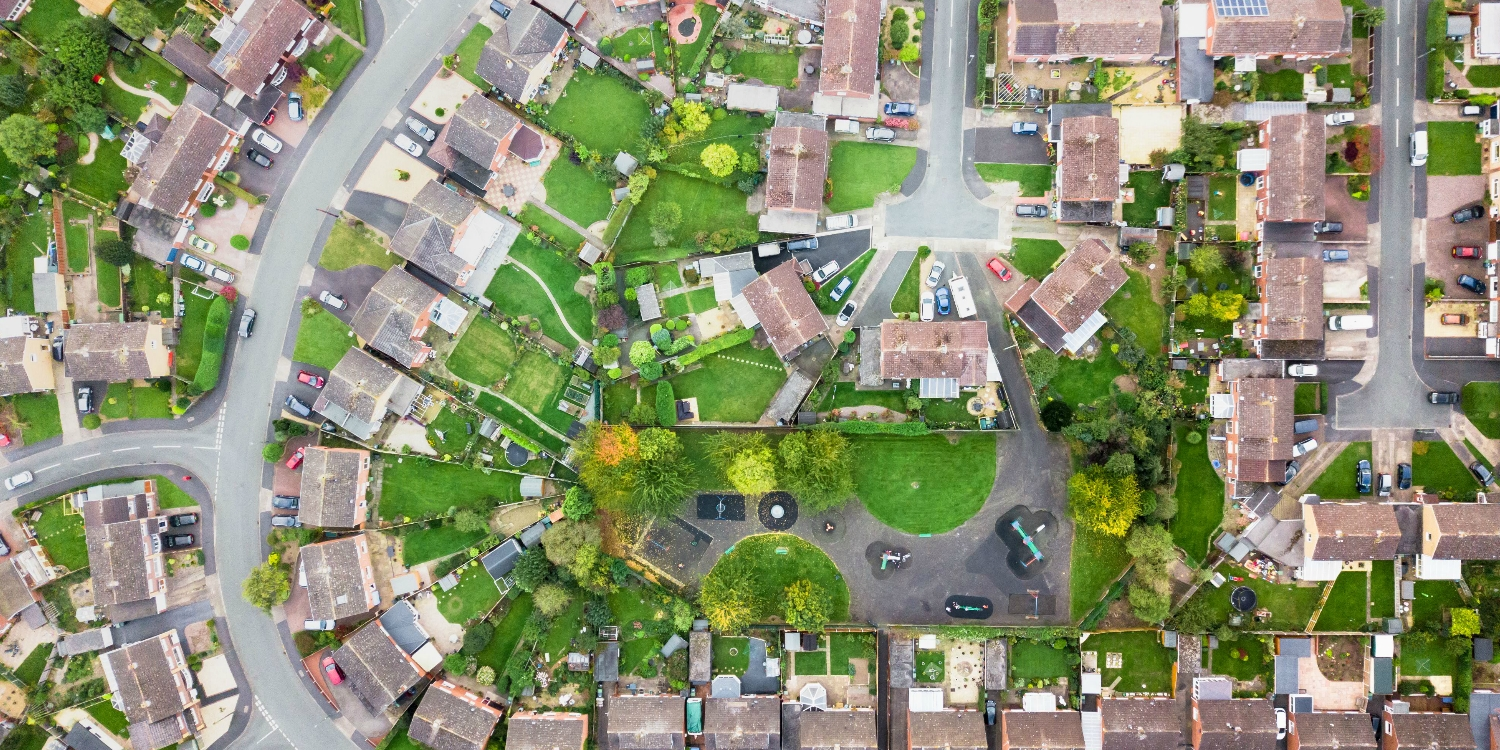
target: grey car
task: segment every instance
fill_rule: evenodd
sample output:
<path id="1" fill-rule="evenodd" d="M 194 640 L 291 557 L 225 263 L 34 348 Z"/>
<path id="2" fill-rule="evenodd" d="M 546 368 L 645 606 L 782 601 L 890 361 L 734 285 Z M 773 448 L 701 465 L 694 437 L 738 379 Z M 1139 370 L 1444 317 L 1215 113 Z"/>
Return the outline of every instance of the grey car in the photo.
<path id="1" fill-rule="evenodd" d="M 866 139 L 871 141 L 888 142 L 894 141 L 895 137 L 895 132 L 888 128 L 871 127 L 866 130 L 865 135 Z"/>
<path id="2" fill-rule="evenodd" d="M 1040 204 L 1017 204 L 1015 207 L 1015 214 L 1017 217 L 1030 218 L 1047 218 L 1049 215 L 1049 210 L 1047 206 Z"/>

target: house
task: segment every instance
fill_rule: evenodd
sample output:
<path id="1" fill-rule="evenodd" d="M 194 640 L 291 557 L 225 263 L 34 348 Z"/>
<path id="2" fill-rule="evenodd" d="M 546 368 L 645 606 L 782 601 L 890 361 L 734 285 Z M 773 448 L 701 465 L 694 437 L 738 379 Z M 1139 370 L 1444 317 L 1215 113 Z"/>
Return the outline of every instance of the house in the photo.
<path id="1" fill-rule="evenodd" d="M 163 341 L 163 329 L 160 323 L 132 322 L 77 324 L 68 329 L 64 352 L 65 374 L 74 381 L 104 381 L 112 383 L 170 376 L 172 355 Z"/>
<path id="2" fill-rule="evenodd" d="M 781 700 L 776 696 L 764 697 L 745 696 L 737 698 L 724 698 L 710 697 L 704 701 L 704 750 L 781 750 Z"/>
<path id="3" fill-rule="evenodd" d="M 209 68 L 244 96 L 258 101 L 270 99 L 272 107 L 280 98 L 280 92 L 275 90 L 287 77 L 288 69 L 312 45 L 321 45 L 331 32 L 327 26 L 315 19 L 306 6 L 296 0 L 248 0 L 239 5 L 232 16 L 223 18 L 209 36 L 222 45 L 209 63 Z M 311 67 L 318 67 L 316 60 Z"/>
<path id="4" fill-rule="evenodd" d="M 779 107 L 779 87 L 737 83 L 730 83 L 726 90 L 726 109 L 758 112 L 775 112 Z"/>
<path id="5" fill-rule="evenodd" d="M 582 22 L 587 13 L 585 7 L 575 0 L 534 0 L 537 4 L 570 27 L 576 28 L 578 24 Z"/>
<path id="6" fill-rule="evenodd" d="M 1277 726 L 1272 701 L 1265 699 L 1205 699 L 1196 693 L 1192 699 L 1191 736 L 1192 750 L 1277 750 Z M 1195 685 L 1195 692 L 1204 680 Z"/>
<path id="7" fill-rule="evenodd" d="M 1263 259 L 1259 265 L 1256 281 L 1260 298 L 1260 314 L 1249 333 L 1259 357 L 1270 359 L 1321 359 L 1324 354 L 1324 325 L 1323 308 L 1324 274 L 1321 252 L 1316 243 L 1264 242 L 1262 249 Z"/>
<path id="8" fill-rule="evenodd" d="M 1477 21 L 1473 28 L 1473 38 L 1472 51 L 1475 56 L 1489 58 L 1500 57 L 1500 3 L 1494 2 L 1480 2 L 1477 7 Z"/>
<path id="9" fill-rule="evenodd" d="M 228 93 L 228 83 L 211 68 L 212 54 L 193 41 L 193 35 L 179 30 L 166 40 L 160 51 L 162 58 L 182 72 L 191 82 L 206 89 L 220 99 Z M 152 120 L 161 119 L 159 115 L 152 114 Z"/>
<path id="10" fill-rule="evenodd" d="M 1419 579 L 1457 580 L 1462 578 L 1462 562 L 1466 560 L 1500 560 L 1500 505 L 1489 503 L 1438 503 L 1422 505 L 1421 549 L 1416 560 L 1416 574 Z"/>
<path id="11" fill-rule="evenodd" d="M 157 142 L 141 160 L 141 170 L 130 186 L 129 199 L 138 205 L 177 219 L 190 220 L 214 191 L 214 179 L 229 162 L 243 135 L 196 106 L 185 102 L 176 111 Z M 185 242 L 184 236 L 176 239 Z"/>
<path id="12" fill-rule="evenodd" d="M 1058 221 L 1069 223 L 1110 223 L 1114 217 L 1115 204 L 1120 198 L 1121 170 L 1119 121 L 1106 115 L 1064 118 L 1061 125 L 1061 139 L 1058 145 L 1056 177 L 1056 199 L 1058 203 Z"/>
<path id="13" fill-rule="evenodd" d="M 368 537 L 364 534 L 356 534 L 301 547 L 298 562 L 298 585 L 307 590 L 308 608 L 308 619 L 322 621 L 338 621 L 365 614 L 380 605 L 381 599 L 376 583 L 370 555 Z"/>
<path id="14" fill-rule="evenodd" d="M 1181 712 L 1178 702 L 1173 699 L 1104 698 L 1100 703 L 1100 719 L 1102 727 L 1102 750 L 1176 750 L 1181 743 Z"/>
<path id="15" fill-rule="evenodd" d="M 0 0 L 0 21 L 7 21 L 11 22 L 18 21 L 29 8 L 31 0 Z"/>
<path id="16" fill-rule="evenodd" d="M 1208 11 L 1205 52 L 1216 58 L 1230 56 L 1262 59 L 1281 57 L 1302 60 L 1351 54 L 1352 48 L 1352 8 L 1345 7 L 1337 0 L 1211 0 Z"/>
<path id="17" fill-rule="evenodd" d="M 778 114 L 768 137 L 768 160 L 765 197 L 765 213 L 758 219 L 761 232 L 791 234 L 814 234 L 817 230 L 828 170 L 829 142 L 825 117 L 800 113 L 783 112 Z"/>
<path id="18" fill-rule="evenodd" d="M 878 59 L 882 4 L 879 0 L 828 0 L 825 5 L 822 58 L 818 89 L 813 95 L 812 112 L 819 115 L 867 120 L 875 120 L 879 113 Z"/>
<path id="19" fill-rule="evenodd" d="M 422 340 L 439 304 L 446 301 L 444 297 L 401 267 L 391 267 L 374 286 L 354 317 L 351 328 L 359 340 L 410 369 L 419 367 L 434 356 L 433 348 Z"/>
<path id="20" fill-rule="evenodd" d="M 21 560 L 23 552 L 0 562 L 0 634 L 6 631 L 18 620 L 24 618 L 29 624 L 34 622 L 38 628 L 47 620 L 46 615 L 42 613 L 40 604 L 44 599 L 33 589 L 49 581 L 31 574 Z"/>
<path id="21" fill-rule="evenodd" d="M 1283 482 L 1297 437 L 1293 432 L 1296 382 L 1287 378 L 1245 378 L 1228 382 L 1234 412 L 1225 429 L 1225 477 L 1230 483 Z"/>
<path id="22" fill-rule="evenodd" d="M 1302 713 L 1292 712 L 1288 718 L 1287 750 L 1376 750 L 1376 738 L 1369 714 L 1360 712 L 1322 712 Z"/>
<path id="23" fill-rule="evenodd" d="M 1324 220 L 1325 214 L 1324 190 L 1325 186 L 1327 139 L 1325 122 L 1322 113 L 1305 113 L 1296 115 L 1281 115 L 1270 117 L 1260 124 L 1260 141 L 1268 151 L 1269 167 L 1257 182 L 1257 218 L 1262 222 L 1311 222 Z"/>
<path id="24" fill-rule="evenodd" d="M 83 519 L 95 605 L 108 607 L 153 599 L 157 613 L 166 607 L 166 578 L 165 563 L 156 538 L 160 528 L 155 480 L 139 480 L 133 483 L 92 486 L 72 496 L 71 501 L 80 512 Z"/>
<path id="25" fill-rule="evenodd" d="M 1387 700 L 1383 707 L 1380 743 L 1381 750 L 1475 750 L 1476 746 L 1467 715 L 1452 713 L 1410 713 L 1407 704 L 1401 701 Z"/>
<path id="26" fill-rule="evenodd" d="M 1081 713 L 1074 711 L 1038 711 L 1004 710 L 1001 719 L 1002 723 L 999 739 L 999 750 L 1083 750 L 1085 745 Z"/>
<path id="27" fill-rule="evenodd" d="M 1296 574 L 1301 580 L 1330 581 L 1336 579 L 1346 563 L 1395 559 L 1402 534 L 1395 507 L 1391 504 L 1370 502 L 1314 502 L 1305 497 L 1301 507 L 1304 526 L 1304 565 Z"/>
<path id="28" fill-rule="evenodd" d="M 1062 62 L 1082 58 L 1117 63 L 1141 63 L 1172 58 L 1174 51 L 1171 8 L 1153 0 L 1119 0 L 1103 4 L 1087 0 L 1013 0 L 1007 10 L 1007 57 L 1013 62 Z"/>
<path id="29" fill-rule="evenodd" d="M 408 205 L 403 221 L 391 240 L 392 251 L 456 290 L 473 290 L 474 295 L 482 294 L 508 255 L 512 245 L 522 230 L 518 222 L 435 181 L 429 181 Z M 488 99 L 472 95 L 469 101 Z M 453 129 L 456 118 L 447 127 Z"/>
<path id="30" fill-rule="evenodd" d="M 108 743 L 100 737 L 100 733 L 104 730 L 91 728 L 92 722 L 76 721 L 64 737 L 61 745 L 69 750 L 118 750 L 118 746 Z"/>
<path id="31" fill-rule="evenodd" d="M 352 635 L 333 654 L 336 665 L 343 671 L 353 691 L 367 707 L 378 713 L 393 705 L 410 690 L 420 684 L 428 671 L 386 631 L 382 620 L 366 624 Z M 432 648 L 429 643 L 424 648 Z"/>
<path id="32" fill-rule="evenodd" d="M 509 717 L 506 739 L 506 750 L 583 750 L 588 733 L 589 717 L 585 714 L 556 711 L 545 713 L 529 711 L 520 711 Z"/>
<path id="33" fill-rule="evenodd" d="M 749 251 L 745 252 L 705 257 L 693 262 L 701 279 L 712 280 L 717 304 L 723 304 L 729 302 L 743 291 L 744 287 L 756 279 L 758 275 L 754 267 L 754 255 Z"/>
<path id="34" fill-rule="evenodd" d="M 566 27 L 529 0 L 524 0 L 516 5 L 507 19 L 500 23 L 500 27 L 485 43 L 476 67 L 477 75 L 492 86 L 495 91 L 517 104 L 526 104 L 535 96 L 539 87 L 550 73 L 553 65 L 560 58 L 568 39 Z"/>
<path id="35" fill-rule="evenodd" d="M 132 747 L 138 750 L 158 750 L 186 740 L 205 727 L 197 691 L 193 686 L 193 677 L 176 630 L 170 629 L 163 634 L 102 654 L 100 660 L 115 708 L 124 713 L 130 723 L 128 728 Z"/>
<path id="36" fill-rule="evenodd" d="M 1006 309 L 1018 318 L 1042 343 L 1055 353 L 1065 350 L 1076 354 L 1107 321 L 1099 309 L 1129 280 L 1117 254 L 1098 239 L 1087 239 L 1076 245 L 1056 268 L 1040 282 L 1030 278 L 1005 303 Z"/>
<path id="37" fill-rule="evenodd" d="M 435 683 L 427 690 L 417 707 L 409 726 L 408 736 L 421 745 L 436 750 L 485 750 L 490 738 L 502 716 L 502 711 L 471 691 L 444 680 Z"/>
<path id="38" fill-rule="evenodd" d="M 828 330 L 828 324 L 803 285 L 794 260 L 787 260 L 748 284 L 731 302 L 746 328 L 761 327 L 779 357 L 786 361 Z"/>
<path id="39" fill-rule="evenodd" d="M 0 396 L 55 390 L 55 377 L 48 338 L 23 335 L 0 338 Z"/>
<path id="40" fill-rule="evenodd" d="M 878 744 L 876 725 L 876 712 L 872 710 L 826 710 L 822 711 L 804 711 L 799 716 L 799 750 L 877 750 Z"/>
<path id="41" fill-rule="evenodd" d="M 458 108 L 429 149 L 434 159 L 463 176 L 474 175 L 475 187 L 482 191 L 489 189 L 495 171 L 512 155 L 527 165 L 539 165 L 545 149 L 543 137 L 515 114 L 483 95 L 470 95 Z"/>
<path id="42" fill-rule="evenodd" d="M 620 695 L 609 700 L 603 750 L 682 750 L 685 746 L 685 701 L 680 696 Z"/>
<path id="43" fill-rule="evenodd" d="M 952 710 L 918 711 L 914 709 L 907 713 L 907 750 L 988 750 L 985 726 L 982 713 L 977 711 L 958 711 Z"/>
<path id="44" fill-rule="evenodd" d="M 388 415 L 398 419 L 406 416 L 423 389 L 420 384 L 359 348 L 350 348 L 333 368 L 313 405 L 313 409 L 362 441 L 370 440 Z"/>
<path id="45" fill-rule="evenodd" d="M 306 448 L 302 473 L 298 518 L 304 526 L 328 529 L 358 528 L 363 525 L 367 514 L 367 494 L 369 486 L 370 454 L 366 449 L 328 448 L 314 446 Z"/>
<path id="46" fill-rule="evenodd" d="M 879 332 L 880 352 L 878 363 L 880 379 L 884 381 L 920 379 L 920 393 L 922 398 L 956 398 L 961 389 L 976 389 L 991 380 L 998 380 L 998 365 L 993 365 L 987 337 L 987 323 L 983 321 L 946 321 L 926 322 L 887 320 L 881 323 Z"/>

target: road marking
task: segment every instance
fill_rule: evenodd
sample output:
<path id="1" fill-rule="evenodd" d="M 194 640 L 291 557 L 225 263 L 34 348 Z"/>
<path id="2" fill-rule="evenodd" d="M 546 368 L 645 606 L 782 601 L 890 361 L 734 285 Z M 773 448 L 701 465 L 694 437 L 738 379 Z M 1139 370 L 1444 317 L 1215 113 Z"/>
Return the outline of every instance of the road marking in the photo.
<path id="1" fill-rule="evenodd" d="M 289 736 L 280 729 L 278 722 L 274 719 L 258 697 L 254 698 L 254 704 L 258 710 L 272 728 L 272 731 L 280 734 L 293 748 L 297 748 L 297 745 L 291 741 Z M 260 739 L 264 740 L 265 736 Z M 267 733 L 267 737 L 271 733 Z"/>
<path id="2" fill-rule="evenodd" d="M 1396 46 L 1395 62 L 1396 66 L 1400 66 L 1400 45 Z"/>
<path id="3" fill-rule="evenodd" d="M 139 445 L 134 447 L 130 447 L 112 450 L 114 453 L 130 451 L 139 450 Z"/>
<path id="4" fill-rule="evenodd" d="M 101 455 L 98 453 L 95 453 L 77 457 L 71 460 L 77 461 L 95 457 Z"/>
<path id="5" fill-rule="evenodd" d="M 155 449 L 179 449 L 183 446 L 177 445 L 157 445 L 152 447 Z"/>
<path id="6" fill-rule="evenodd" d="M 46 467 L 41 468 L 36 470 L 37 472 L 46 471 L 57 467 L 61 464 L 53 464 Z"/>
<path id="7" fill-rule="evenodd" d="M 214 451 L 219 449 L 215 446 L 194 446 L 195 449 L 203 450 L 207 450 Z"/>

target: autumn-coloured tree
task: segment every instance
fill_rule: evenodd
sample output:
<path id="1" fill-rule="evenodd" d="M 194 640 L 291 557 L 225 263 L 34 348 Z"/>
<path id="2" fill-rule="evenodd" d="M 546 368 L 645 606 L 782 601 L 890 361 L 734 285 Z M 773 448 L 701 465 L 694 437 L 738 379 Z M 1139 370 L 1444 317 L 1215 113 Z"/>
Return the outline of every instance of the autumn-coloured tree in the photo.
<path id="1" fill-rule="evenodd" d="M 1122 476 L 1114 475 L 1101 466 L 1091 466 L 1071 477 L 1068 483 L 1069 510 L 1076 522 L 1087 531 L 1109 536 L 1124 537 L 1140 511 L 1140 492 L 1134 475 Z"/>

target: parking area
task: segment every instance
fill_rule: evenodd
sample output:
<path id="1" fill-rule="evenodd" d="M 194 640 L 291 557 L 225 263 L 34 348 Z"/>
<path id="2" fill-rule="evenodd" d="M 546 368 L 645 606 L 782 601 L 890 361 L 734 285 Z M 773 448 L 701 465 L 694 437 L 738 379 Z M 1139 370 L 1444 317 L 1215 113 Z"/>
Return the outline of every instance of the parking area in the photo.
<path id="1" fill-rule="evenodd" d="M 287 171 L 291 169 L 292 156 L 306 131 L 305 120 L 301 123 L 290 123 L 281 129 L 289 135 L 287 139 L 282 138 L 275 133 L 281 120 L 290 120 L 283 111 L 278 111 L 275 122 L 269 127 L 257 124 L 251 127 L 238 153 L 227 167 L 240 175 L 239 187 L 255 195 L 270 195 Z M 262 154 L 272 162 L 268 168 L 250 159 L 251 149 Z M 266 143 L 279 143 L 281 149 L 277 150 Z M 296 143 L 290 142 L 290 137 L 295 137 Z"/>
<path id="2" fill-rule="evenodd" d="M 1485 275 L 1482 258 L 1488 239 L 1488 231 L 1484 226 L 1485 222 L 1479 221 L 1463 225 L 1454 225 L 1446 219 L 1428 219 L 1428 231 L 1426 276 L 1443 281 L 1445 297 L 1459 300 L 1476 299 L 1480 296 L 1460 287 L 1457 282 L 1459 275 L 1466 274 L 1482 279 Z M 1454 258 L 1455 247 L 1474 249 L 1479 257 L 1471 258 Z M 1433 234 L 1441 234 L 1446 239 L 1434 240 Z M 1432 225 L 1443 224 L 1441 228 Z"/>
<path id="3" fill-rule="evenodd" d="M 322 292 L 327 291 L 342 298 L 347 303 L 343 309 L 336 309 L 325 304 L 324 309 L 333 314 L 346 324 L 352 325 L 353 318 L 373 287 L 385 273 L 383 269 L 367 265 L 357 265 L 341 271 L 331 271 L 320 266 L 316 268 L 309 294 L 314 299 L 319 299 Z"/>
<path id="4" fill-rule="evenodd" d="M 1367 280 L 1369 267 L 1366 263 L 1368 245 L 1361 244 L 1345 245 L 1325 245 L 1325 250 L 1348 252 L 1349 258 L 1345 261 L 1325 261 L 1323 265 L 1325 302 L 1361 302 L 1361 287 Z"/>
<path id="5" fill-rule="evenodd" d="M 282 459 L 274 464 L 273 494 L 299 496 L 301 483 L 301 464 L 294 469 L 286 466 L 287 460 L 298 450 L 314 445 L 316 441 L 316 435 L 308 435 L 292 438 L 287 441 L 286 451 Z M 302 398 L 302 394 L 297 397 Z"/>
<path id="6" fill-rule="evenodd" d="M 440 172 L 398 148 L 388 140 L 392 136 L 387 130 L 386 141 L 382 143 L 355 185 L 355 190 L 373 193 L 407 203 L 412 201 L 423 185 L 439 176 Z"/>
<path id="7" fill-rule="evenodd" d="M 1049 164 L 1051 160 L 1047 152 L 1046 142 L 1042 135 L 1046 130 L 1046 122 L 1038 116 L 1016 118 L 1038 124 L 1038 133 L 1034 135 L 1015 135 L 1008 126 L 975 128 L 975 141 L 974 160 L 979 163 L 1038 164 Z"/>
<path id="8" fill-rule="evenodd" d="M 819 268 L 830 261 L 836 261 L 840 268 L 846 268 L 861 255 L 871 248 L 870 241 L 871 230 L 867 228 L 858 228 L 851 230 L 817 236 L 819 247 L 815 250 L 791 253 L 783 252 L 777 255 L 766 257 L 756 256 L 755 261 L 756 270 L 760 273 L 765 273 L 789 259 L 806 260 L 815 268 Z M 862 221 L 868 225 L 868 218 Z"/>
<path id="9" fill-rule="evenodd" d="M 1342 222 L 1343 231 L 1335 235 L 1323 235 L 1323 239 L 1343 243 L 1360 243 L 1368 241 L 1368 217 L 1369 203 L 1365 201 L 1358 201 L 1351 197 L 1348 190 L 1348 178 L 1344 176 L 1328 176 L 1325 181 L 1325 220 L 1331 222 Z"/>
<path id="10" fill-rule="evenodd" d="M 1367 331 L 1331 331 L 1325 330 L 1325 358 L 1330 359 L 1366 359 L 1378 328 Z"/>
<path id="11" fill-rule="evenodd" d="M 1424 311 L 1424 334 L 1426 338 L 1476 338 L 1478 334 L 1478 322 L 1486 313 L 1486 303 L 1444 300 L 1427 306 Z M 1444 322 L 1445 316 L 1449 322 Z"/>

